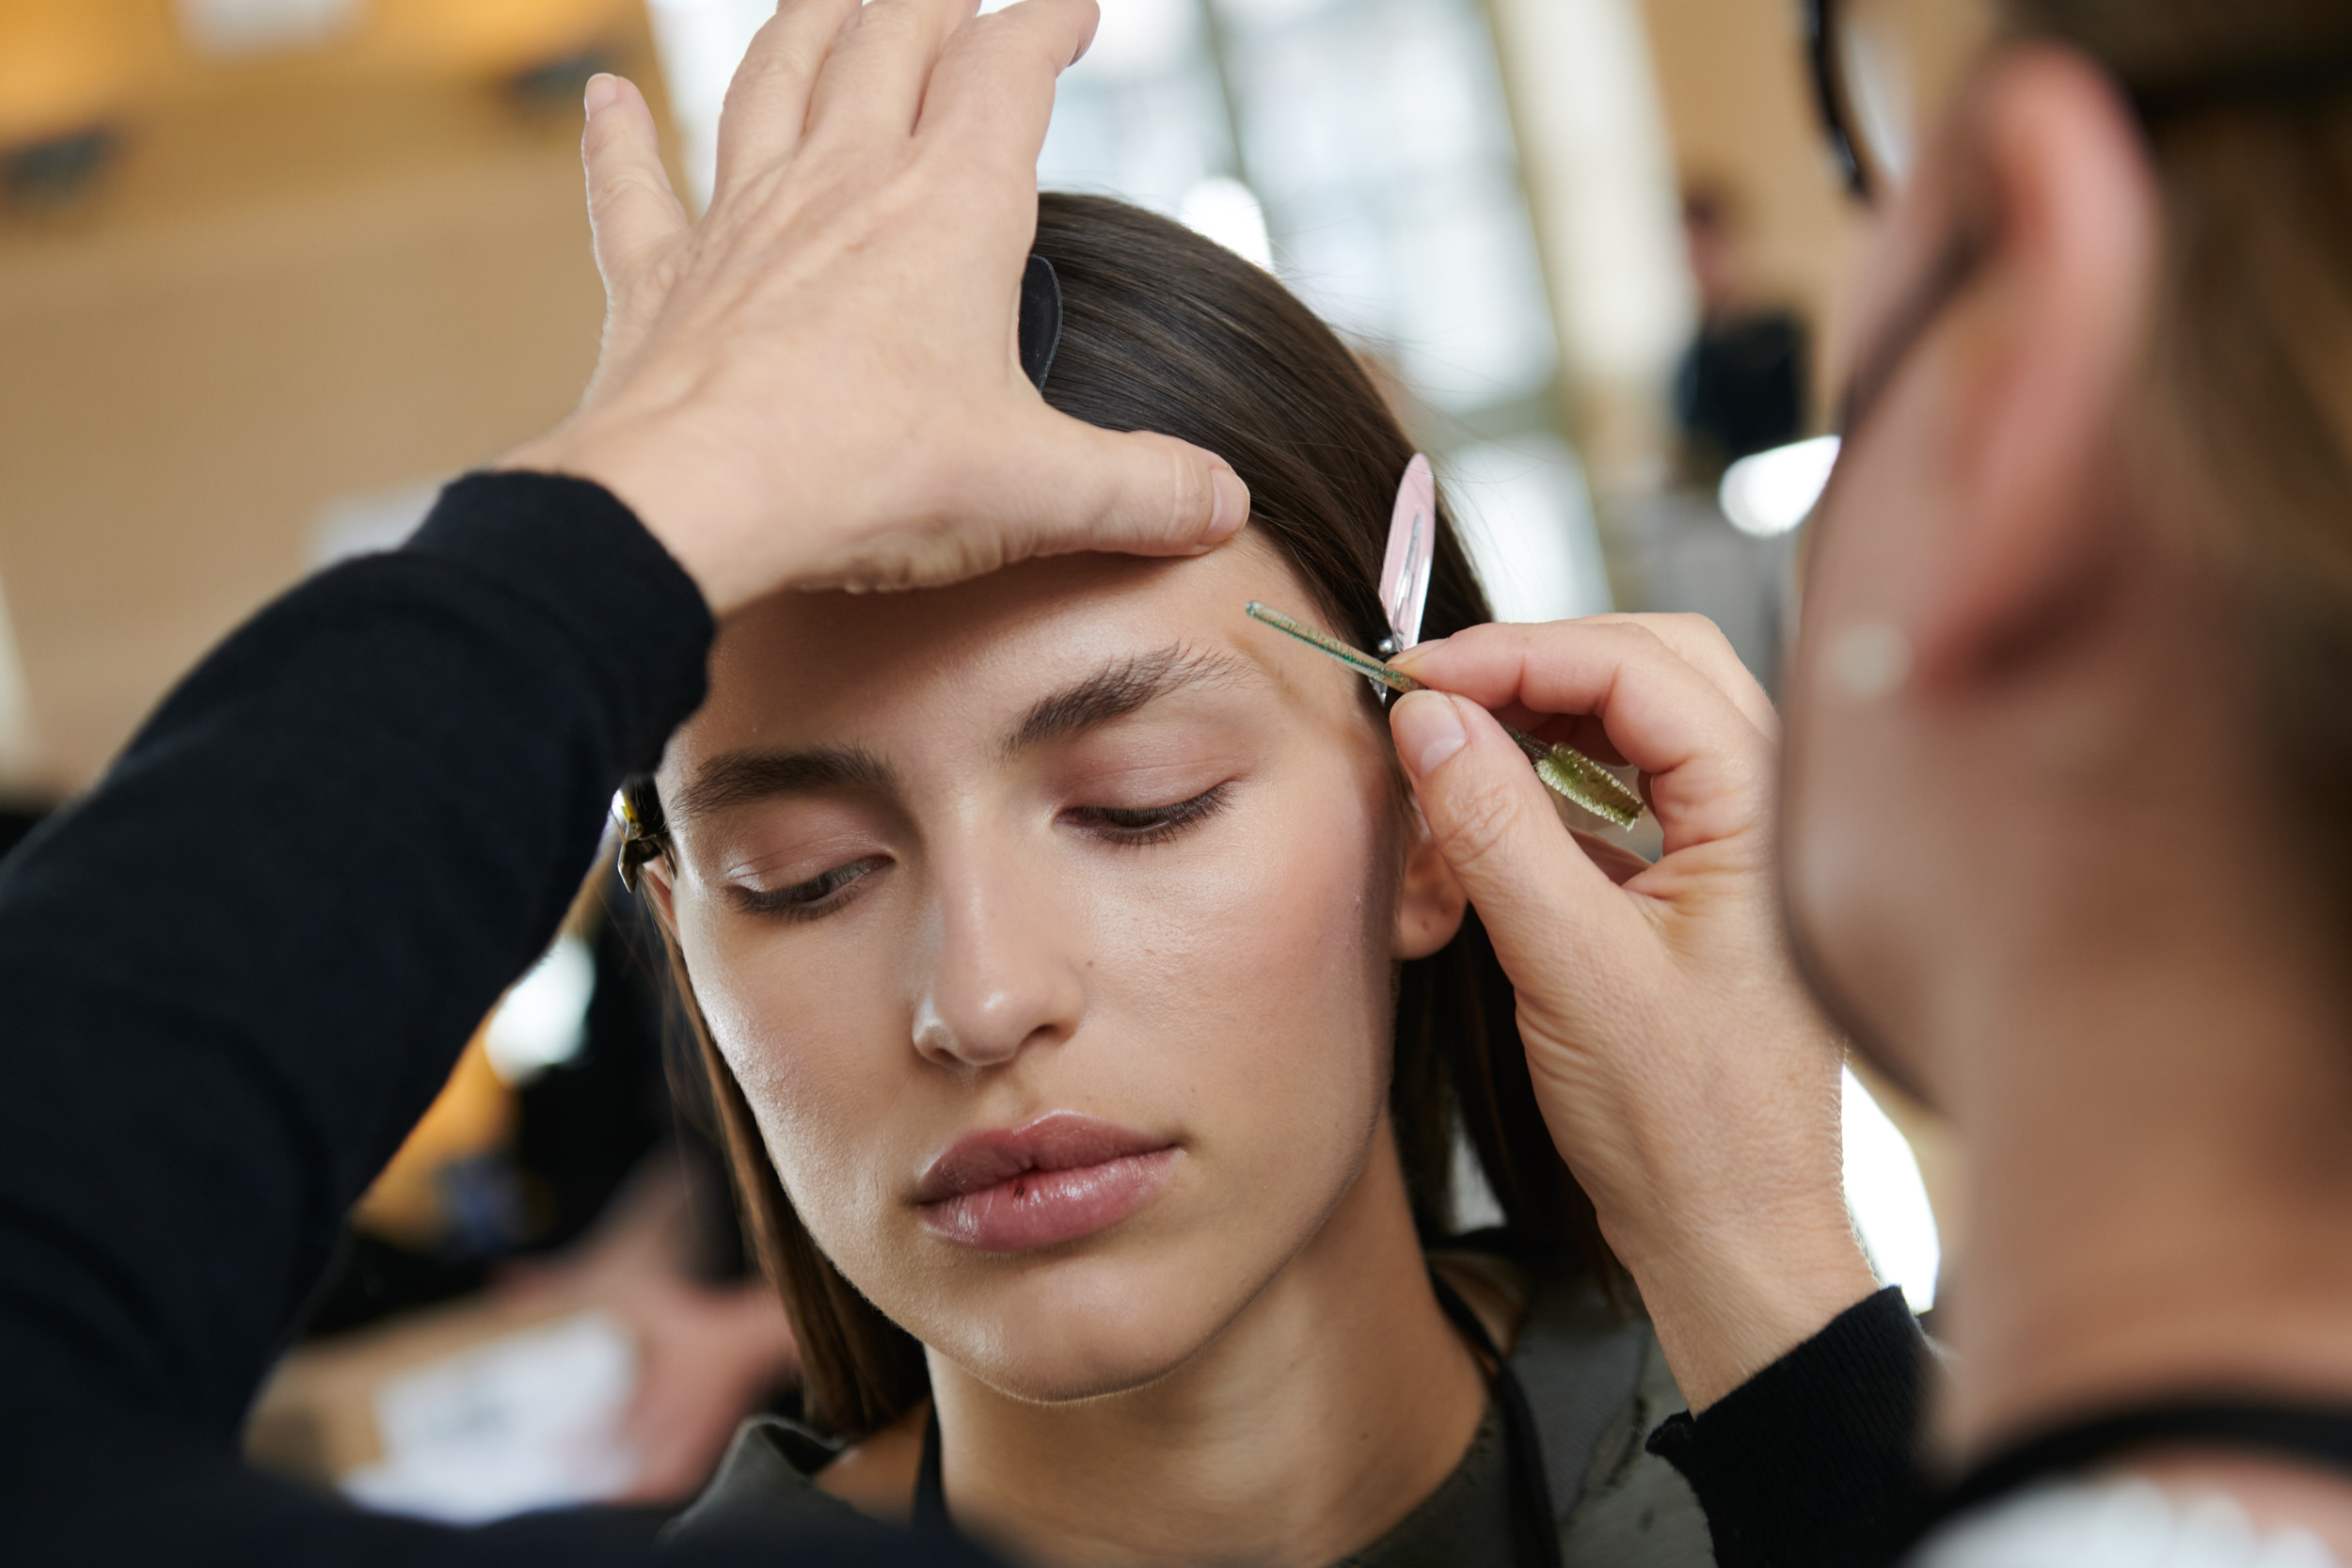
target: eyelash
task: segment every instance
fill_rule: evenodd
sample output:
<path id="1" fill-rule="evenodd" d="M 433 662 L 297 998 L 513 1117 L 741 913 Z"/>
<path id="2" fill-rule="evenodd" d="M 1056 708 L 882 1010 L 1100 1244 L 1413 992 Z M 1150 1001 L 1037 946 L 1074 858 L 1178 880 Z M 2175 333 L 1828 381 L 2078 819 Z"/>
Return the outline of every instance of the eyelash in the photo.
<path id="1" fill-rule="evenodd" d="M 869 857 L 829 870 L 804 881 L 777 890 L 755 890 L 738 886 L 731 888 L 732 896 L 751 913 L 791 921 L 813 920 L 834 912 L 850 901 L 843 890 L 855 888 L 887 863 L 886 857 Z"/>
<path id="2" fill-rule="evenodd" d="M 1111 842 L 1124 846 L 1145 846 L 1169 841 L 1220 811 L 1227 802 L 1229 785 L 1222 783 L 1196 797 L 1166 806 L 1136 809 L 1099 807 L 1074 808 L 1064 815 L 1081 827 Z"/>
<path id="3" fill-rule="evenodd" d="M 1221 784 L 1198 796 L 1169 805 L 1136 809 L 1102 807 L 1074 808 L 1064 815 L 1089 832 L 1124 847 L 1166 843 L 1217 813 L 1227 802 L 1229 785 Z M 794 922 L 819 919 L 841 909 L 873 872 L 887 864 L 886 856 L 856 861 L 780 890 L 757 890 L 736 886 L 729 891 L 749 913 Z"/>

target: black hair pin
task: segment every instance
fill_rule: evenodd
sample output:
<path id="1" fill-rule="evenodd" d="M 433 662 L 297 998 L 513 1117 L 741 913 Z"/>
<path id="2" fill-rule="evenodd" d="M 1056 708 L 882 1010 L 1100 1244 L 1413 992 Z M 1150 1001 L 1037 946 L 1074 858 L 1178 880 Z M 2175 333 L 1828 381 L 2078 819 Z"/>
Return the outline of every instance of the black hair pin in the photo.
<path id="1" fill-rule="evenodd" d="M 643 865 L 663 854 L 665 844 L 663 833 L 644 822 L 626 787 L 614 797 L 615 814 L 619 820 L 621 834 L 615 863 L 615 871 L 624 887 L 631 894 L 639 893 L 640 873 Z"/>
<path id="2" fill-rule="evenodd" d="M 1027 258 L 1021 287 L 1017 332 L 1018 352 L 1022 367 L 1028 379 L 1041 391 L 1057 348 L 1062 326 L 1062 303 L 1057 276 L 1050 261 L 1033 252 Z"/>

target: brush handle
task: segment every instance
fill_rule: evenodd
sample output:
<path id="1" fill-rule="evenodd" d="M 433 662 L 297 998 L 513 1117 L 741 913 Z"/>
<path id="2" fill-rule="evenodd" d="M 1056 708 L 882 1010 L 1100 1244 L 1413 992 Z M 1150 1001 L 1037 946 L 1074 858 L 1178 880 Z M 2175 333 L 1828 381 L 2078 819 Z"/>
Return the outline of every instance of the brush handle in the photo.
<path id="1" fill-rule="evenodd" d="M 1548 787 L 1570 802 L 1622 828 L 1631 828 L 1645 809 L 1640 796 L 1606 768 L 1572 747 L 1547 742 L 1507 725 L 1503 728 L 1534 767 L 1537 776 Z M 1391 690 L 1400 693 L 1426 689 L 1423 684 L 1393 669 L 1382 661 L 1256 600 L 1244 607 L 1249 616 L 1312 646 Z"/>

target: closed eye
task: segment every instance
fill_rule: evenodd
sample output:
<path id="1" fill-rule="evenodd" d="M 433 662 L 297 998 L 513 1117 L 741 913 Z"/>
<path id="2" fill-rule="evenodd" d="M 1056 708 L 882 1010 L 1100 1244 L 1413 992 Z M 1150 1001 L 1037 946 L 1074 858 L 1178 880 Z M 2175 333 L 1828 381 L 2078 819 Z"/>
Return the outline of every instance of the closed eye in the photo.
<path id="1" fill-rule="evenodd" d="M 855 897 L 858 887 L 891 863 L 887 856 L 873 856 L 834 867 L 806 880 L 778 889 L 767 890 L 730 885 L 729 895 L 746 912 L 792 920 L 816 919 L 836 911 Z"/>
<path id="2" fill-rule="evenodd" d="M 1193 798 L 1167 805 L 1143 808 L 1120 808 L 1098 806 L 1073 807 L 1062 813 L 1062 819 L 1093 836 L 1117 844 L 1137 846 L 1162 843 L 1174 838 L 1217 813 L 1227 802 L 1231 785 L 1222 783 Z"/>

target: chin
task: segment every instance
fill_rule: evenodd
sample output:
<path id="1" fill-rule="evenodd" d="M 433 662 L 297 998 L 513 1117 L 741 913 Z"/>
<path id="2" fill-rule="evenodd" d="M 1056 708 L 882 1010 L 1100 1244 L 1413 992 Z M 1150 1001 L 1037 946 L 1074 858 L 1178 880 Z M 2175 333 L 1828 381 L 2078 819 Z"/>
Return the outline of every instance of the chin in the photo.
<path id="1" fill-rule="evenodd" d="M 1112 1396 L 1148 1386 L 1178 1370 L 1204 1348 L 1257 1294 L 1264 1280 L 1247 1276 L 1231 1253 L 1194 1264 L 1168 1256 L 1137 1260 L 1098 1257 L 1037 1261 L 975 1297 L 944 1291 L 946 1308 L 939 1324 L 907 1323 L 927 1345 L 1002 1394 L 1037 1404 L 1063 1403 Z"/>

